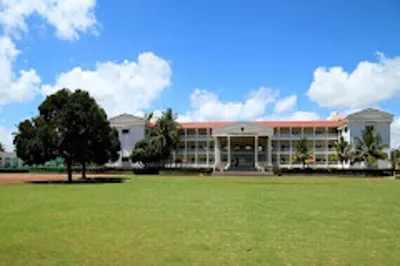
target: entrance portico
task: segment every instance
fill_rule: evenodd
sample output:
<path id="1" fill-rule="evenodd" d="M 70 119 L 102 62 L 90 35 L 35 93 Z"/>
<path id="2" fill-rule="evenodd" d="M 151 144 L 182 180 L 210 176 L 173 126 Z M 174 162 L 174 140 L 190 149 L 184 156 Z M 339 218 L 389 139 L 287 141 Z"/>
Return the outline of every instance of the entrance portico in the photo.
<path id="1" fill-rule="evenodd" d="M 214 129 L 212 135 L 214 139 L 215 155 L 215 168 L 219 168 L 219 170 L 235 169 L 240 167 L 251 168 L 255 170 L 264 171 L 264 166 L 272 166 L 272 144 L 273 128 L 269 126 L 260 125 L 248 122 L 239 122 L 237 123 L 233 123 Z"/>

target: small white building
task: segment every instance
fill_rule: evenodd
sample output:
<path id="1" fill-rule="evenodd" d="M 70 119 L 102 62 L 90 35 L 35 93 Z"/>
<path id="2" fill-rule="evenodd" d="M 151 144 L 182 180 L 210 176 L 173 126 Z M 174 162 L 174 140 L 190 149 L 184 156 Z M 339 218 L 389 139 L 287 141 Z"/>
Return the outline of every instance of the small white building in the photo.
<path id="1" fill-rule="evenodd" d="M 314 158 L 314 167 L 340 167 L 339 161 L 332 160 L 330 155 L 335 154 L 334 143 L 342 136 L 352 144 L 356 137 L 360 137 L 363 130 L 367 127 L 371 127 L 381 135 L 383 143 L 388 147 L 387 151 L 389 154 L 390 140 L 390 126 L 393 120 L 393 114 L 370 108 L 349 115 L 345 117 L 336 114 L 328 120 L 306 121 L 264 121 L 242 122 L 199 122 L 181 123 L 180 133 L 182 140 L 173 155 L 174 159 L 181 159 L 187 166 L 200 167 L 212 167 L 218 164 L 223 164 L 226 169 L 237 167 L 247 167 L 255 170 L 262 165 L 276 165 L 282 167 L 301 167 L 292 160 L 295 150 L 296 143 L 303 138 L 308 139 L 309 149 Z M 129 157 L 137 141 L 145 139 L 148 126 L 145 119 L 127 114 L 123 114 L 110 119 L 111 125 L 118 130 L 122 150 L 118 161 L 111 165 L 117 167 L 133 167 Z M 380 167 L 389 167 L 388 162 L 380 162 Z"/>

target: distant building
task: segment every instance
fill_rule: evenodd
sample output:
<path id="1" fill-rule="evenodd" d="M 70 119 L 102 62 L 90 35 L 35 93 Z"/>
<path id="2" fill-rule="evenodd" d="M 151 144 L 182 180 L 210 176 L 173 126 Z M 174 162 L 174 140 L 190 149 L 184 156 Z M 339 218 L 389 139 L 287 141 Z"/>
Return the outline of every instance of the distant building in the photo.
<path id="1" fill-rule="evenodd" d="M 0 168 L 15 168 L 22 167 L 23 165 L 23 163 L 21 159 L 17 158 L 17 156 L 15 152 L 0 152 Z"/>
<path id="2" fill-rule="evenodd" d="M 340 167 L 339 161 L 332 159 L 330 155 L 335 154 L 334 143 L 342 136 L 348 141 L 353 143 L 356 137 L 360 137 L 363 130 L 367 127 L 371 127 L 381 135 L 383 144 L 390 146 L 390 126 L 393 120 L 393 115 L 376 109 L 369 108 L 343 117 L 336 113 L 331 115 L 329 120 L 307 121 L 265 121 L 243 122 L 200 122 L 180 123 L 182 140 L 173 156 L 173 160 L 180 159 L 185 162 L 187 166 L 200 167 L 222 164 L 227 169 L 238 167 L 251 168 L 255 170 L 265 165 L 275 165 L 286 168 L 301 167 L 292 160 L 295 151 L 296 142 L 305 137 L 308 141 L 309 150 L 313 155 L 313 167 Z M 127 114 L 123 114 L 110 119 L 111 126 L 118 130 L 121 146 L 120 159 L 112 165 L 118 167 L 131 167 L 130 154 L 136 143 L 146 137 L 147 125 L 145 119 Z M 388 162 L 380 162 L 380 167 L 388 167 Z"/>

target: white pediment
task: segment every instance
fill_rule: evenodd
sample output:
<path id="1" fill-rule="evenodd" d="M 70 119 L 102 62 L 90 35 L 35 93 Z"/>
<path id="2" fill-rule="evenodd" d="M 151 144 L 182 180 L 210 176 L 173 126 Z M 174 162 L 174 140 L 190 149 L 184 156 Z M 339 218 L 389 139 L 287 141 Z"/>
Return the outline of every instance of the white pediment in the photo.
<path id="1" fill-rule="evenodd" d="M 350 121 L 377 121 L 385 121 L 392 122 L 393 120 L 393 115 L 389 113 L 375 109 L 371 108 L 369 108 L 351 114 L 346 117 Z"/>
<path id="2" fill-rule="evenodd" d="M 236 136 L 272 136 L 273 134 L 273 128 L 269 126 L 262 125 L 256 124 L 249 122 L 233 122 L 220 127 L 214 129 L 213 132 L 213 136 L 229 136 L 227 135 Z"/>
<path id="3" fill-rule="evenodd" d="M 143 118 L 127 114 L 122 114 L 115 117 L 111 118 L 110 117 L 110 122 L 111 126 L 116 127 L 128 127 L 138 125 L 144 125 L 145 123 L 145 119 Z"/>

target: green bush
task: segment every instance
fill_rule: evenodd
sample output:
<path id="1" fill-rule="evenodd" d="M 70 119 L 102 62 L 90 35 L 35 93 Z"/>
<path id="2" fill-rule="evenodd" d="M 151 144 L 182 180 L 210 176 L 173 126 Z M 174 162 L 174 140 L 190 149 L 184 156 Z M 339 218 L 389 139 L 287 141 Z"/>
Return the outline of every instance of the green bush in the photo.
<path id="1" fill-rule="evenodd" d="M 283 175 L 282 174 L 282 169 L 280 167 L 276 166 L 274 166 L 272 170 L 273 170 L 273 174 L 279 176 Z"/>
<path id="2" fill-rule="evenodd" d="M 0 168 L 0 173 L 28 173 L 29 171 L 29 169 L 25 168 Z"/>

